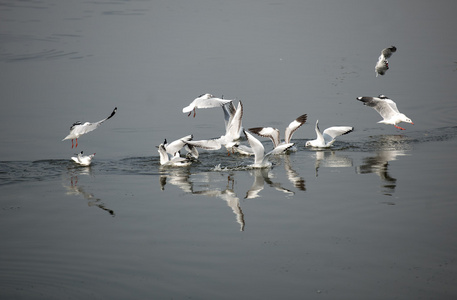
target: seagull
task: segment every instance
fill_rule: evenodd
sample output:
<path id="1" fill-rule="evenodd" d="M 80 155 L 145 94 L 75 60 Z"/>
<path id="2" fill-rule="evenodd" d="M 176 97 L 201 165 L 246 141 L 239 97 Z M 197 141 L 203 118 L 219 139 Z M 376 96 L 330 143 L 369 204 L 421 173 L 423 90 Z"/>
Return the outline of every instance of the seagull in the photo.
<path id="1" fill-rule="evenodd" d="M 160 164 L 163 166 L 178 166 L 176 167 L 188 166 L 192 163 L 191 162 L 188 158 L 180 157 L 179 151 L 177 152 L 175 156 L 170 157 L 165 148 L 164 144 L 160 144 L 158 147 L 158 151 L 160 156 Z"/>
<path id="2" fill-rule="evenodd" d="M 264 147 L 261 142 L 248 132 L 244 130 L 245 131 L 243 131 L 251 147 L 254 152 L 255 159 L 254 160 L 254 164 L 250 165 L 250 167 L 255 168 L 263 168 L 270 167 L 272 163 L 268 161 L 268 157 L 275 151 L 274 149 L 271 151 L 265 154 L 265 152 Z M 289 143 L 287 144 L 283 144 L 284 149 L 286 149 L 286 150 L 294 145 L 294 143 Z"/>
<path id="3" fill-rule="evenodd" d="M 216 98 L 212 95 L 208 93 L 207 94 L 203 94 L 198 97 L 195 99 L 187 106 L 182 109 L 183 113 L 189 113 L 188 116 L 192 115 L 192 110 L 194 114 L 193 117 L 195 117 L 197 107 L 198 108 L 212 108 L 222 106 L 223 104 L 231 102 L 232 100 L 217 98 Z"/>
<path id="4" fill-rule="evenodd" d="M 167 153 L 171 154 L 172 156 L 176 156 L 176 153 L 180 151 L 183 147 L 187 150 L 189 155 L 192 157 L 197 159 L 199 155 L 198 150 L 193 146 L 185 143 L 188 141 L 192 140 L 193 136 L 194 135 L 188 135 L 186 136 L 181 138 L 170 143 L 167 143 L 167 140 L 165 139 L 164 143 L 163 143 Z"/>
<path id="5" fill-rule="evenodd" d="M 251 128 L 248 130 L 260 136 L 269 138 L 272 140 L 274 147 L 272 154 L 279 154 L 284 153 L 287 149 L 296 151 L 296 147 L 288 147 L 286 148 L 282 145 L 289 144 L 292 137 L 293 133 L 305 123 L 307 118 L 307 114 L 303 114 L 290 123 L 285 130 L 285 138 L 284 142 L 281 142 L 280 137 L 280 133 L 278 129 L 271 127 L 259 127 Z"/>
<path id="6" fill-rule="evenodd" d="M 388 62 L 387 58 L 390 58 L 393 52 L 396 52 L 397 48 L 395 46 L 391 46 L 391 47 L 383 49 L 380 56 L 379 55 L 378 61 L 375 67 L 376 77 L 379 75 L 384 75 L 387 70 L 389 69 Z"/>
<path id="7" fill-rule="evenodd" d="M 72 160 L 81 165 L 85 166 L 89 166 L 91 163 L 92 158 L 94 157 L 96 153 L 86 156 L 83 155 L 83 151 L 81 151 L 81 152 L 76 155 L 78 156 L 72 157 L 71 158 Z"/>
<path id="8" fill-rule="evenodd" d="M 347 126 L 336 126 L 330 127 L 324 130 L 323 133 L 320 132 L 318 124 L 318 120 L 316 121 L 315 130 L 317 135 L 317 139 L 308 141 L 305 143 L 305 147 L 309 147 L 326 148 L 331 147 L 337 137 L 352 132 L 354 128 Z"/>
<path id="9" fill-rule="evenodd" d="M 241 101 L 239 101 L 238 106 L 233 116 L 229 118 L 226 128 L 226 134 L 218 138 L 208 140 L 192 141 L 185 141 L 186 144 L 205 149 L 210 150 L 218 150 L 223 146 L 227 149 L 229 156 L 232 149 L 239 143 L 238 141 L 240 138 L 240 132 L 242 120 L 243 110 L 243 106 Z"/>
<path id="10" fill-rule="evenodd" d="M 70 132 L 62 141 L 69 139 L 73 140 L 72 141 L 72 149 L 74 145 L 73 142 L 74 138 L 76 140 L 76 144 L 75 149 L 78 145 L 78 143 L 77 139 L 82 135 L 89 132 L 93 131 L 105 121 L 109 119 L 114 116 L 117 110 L 117 107 L 115 107 L 111 114 L 106 118 L 97 122 L 91 123 L 86 121 L 83 125 L 80 121 L 74 123 L 70 128 Z"/>
<path id="11" fill-rule="evenodd" d="M 377 123 L 389 124 L 393 124 L 397 129 L 405 130 L 404 128 L 397 126 L 400 122 L 404 122 L 414 124 L 407 116 L 402 113 L 400 113 L 395 102 L 384 95 L 380 95 L 377 97 L 357 97 L 356 99 L 362 102 L 366 105 L 375 109 L 384 119 Z"/>

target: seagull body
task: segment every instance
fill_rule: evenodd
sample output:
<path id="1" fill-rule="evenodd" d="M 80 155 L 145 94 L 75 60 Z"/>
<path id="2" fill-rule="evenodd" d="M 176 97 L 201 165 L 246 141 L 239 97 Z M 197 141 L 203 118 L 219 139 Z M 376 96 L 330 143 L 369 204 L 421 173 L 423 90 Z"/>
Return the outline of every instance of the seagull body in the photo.
<path id="1" fill-rule="evenodd" d="M 205 149 L 210 150 L 219 150 L 222 146 L 226 147 L 227 151 L 233 150 L 233 147 L 239 144 L 238 140 L 240 139 L 240 132 L 242 120 L 243 110 L 242 102 L 239 100 L 238 106 L 236 110 L 234 116 L 230 117 L 227 123 L 225 135 L 215 139 L 194 141 L 185 141 L 186 144 Z"/>
<path id="2" fill-rule="evenodd" d="M 272 140 L 274 147 L 272 154 L 280 154 L 284 153 L 287 149 L 296 151 L 296 147 L 283 147 L 284 144 L 290 144 L 293 133 L 305 123 L 307 118 L 307 114 L 303 114 L 290 123 L 285 130 L 285 141 L 281 142 L 279 130 L 275 128 L 271 127 L 261 127 L 251 128 L 248 130 L 260 136 L 269 138 Z"/>
<path id="3" fill-rule="evenodd" d="M 205 94 L 201 95 L 195 99 L 187 106 L 182 109 L 183 113 L 189 113 L 188 116 L 192 115 L 192 110 L 194 114 L 193 116 L 195 117 L 197 107 L 198 108 L 212 108 L 221 106 L 226 103 L 233 101 L 231 100 L 227 100 L 219 98 L 215 98 L 212 94 Z"/>
<path id="4" fill-rule="evenodd" d="M 117 110 L 117 107 L 115 107 L 111 114 L 106 118 L 97 122 L 92 123 L 90 122 L 85 122 L 84 124 L 80 122 L 79 121 L 74 123 L 70 128 L 70 132 L 62 141 L 69 139 L 73 140 L 72 141 L 72 149 L 74 145 L 73 142 L 74 138 L 76 140 L 76 144 L 75 149 L 78 145 L 78 143 L 77 139 L 82 135 L 89 132 L 93 131 L 105 121 L 109 119 L 114 116 Z"/>
<path id="5" fill-rule="evenodd" d="M 182 157 L 180 157 L 179 152 L 174 156 L 170 157 L 165 148 L 164 144 L 160 144 L 158 147 L 158 151 L 160 156 L 160 164 L 163 166 L 178 166 L 176 167 L 189 166 L 192 162 L 186 158 Z"/>
<path id="6" fill-rule="evenodd" d="M 316 122 L 315 128 L 317 139 L 308 141 L 305 143 L 305 147 L 309 147 L 326 148 L 331 147 L 337 137 L 352 132 L 354 128 L 349 126 L 336 126 L 330 127 L 324 130 L 323 133 L 320 132 L 318 124 L 318 119 Z"/>
<path id="7" fill-rule="evenodd" d="M 164 145 L 167 153 L 168 153 L 172 156 L 176 156 L 177 153 L 184 147 L 188 152 L 190 156 L 197 159 L 199 155 L 198 150 L 193 146 L 186 143 L 186 141 L 188 141 L 192 140 L 193 136 L 192 135 L 188 135 L 188 136 L 183 137 L 168 144 L 165 138 Z"/>
<path id="8" fill-rule="evenodd" d="M 95 153 L 90 155 L 86 156 L 83 155 L 83 151 L 81 151 L 81 152 L 76 155 L 78 156 L 72 157 L 71 158 L 72 160 L 81 165 L 85 166 L 89 166 L 91 163 L 92 158 L 95 156 Z"/>
<path id="9" fill-rule="evenodd" d="M 357 97 L 356 99 L 362 102 L 366 105 L 375 109 L 384 119 L 377 123 L 389 124 L 394 125 L 397 129 L 405 130 L 404 128 L 397 126 L 400 122 L 404 122 L 414 124 L 407 116 L 402 113 L 400 113 L 395 102 L 384 95 L 380 95 L 377 97 Z"/>
<path id="10" fill-rule="evenodd" d="M 379 55 L 378 61 L 375 67 L 376 77 L 379 75 L 384 75 L 387 70 L 389 69 L 388 62 L 387 58 L 391 58 L 392 53 L 396 52 L 397 48 L 395 46 L 391 46 L 391 47 L 383 49 L 380 56 Z"/>
<path id="11" fill-rule="evenodd" d="M 272 154 L 274 150 L 271 151 L 266 154 L 265 153 L 264 147 L 261 142 L 248 132 L 244 130 L 244 133 L 254 153 L 255 158 L 254 160 L 254 164 L 250 165 L 250 167 L 255 168 L 263 168 L 270 167 L 272 164 L 268 161 L 268 157 Z M 284 151 L 293 146 L 295 144 L 291 143 L 287 143 L 289 144 L 281 144 L 280 147 Z"/>

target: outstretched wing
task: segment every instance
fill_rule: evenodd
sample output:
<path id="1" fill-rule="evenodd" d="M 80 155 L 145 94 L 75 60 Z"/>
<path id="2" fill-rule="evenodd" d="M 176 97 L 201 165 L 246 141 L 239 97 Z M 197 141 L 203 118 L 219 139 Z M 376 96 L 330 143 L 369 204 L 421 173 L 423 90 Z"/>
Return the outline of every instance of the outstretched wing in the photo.
<path id="1" fill-rule="evenodd" d="M 191 141 L 185 141 L 186 144 L 196 147 L 209 150 L 217 150 L 221 148 L 221 143 L 216 139 L 211 139 L 213 140 L 209 140 Z"/>
<path id="2" fill-rule="evenodd" d="M 324 139 L 326 144 L 330 142 L 337 137 L 343 135 L 347 134 L 353 131 L 354 128 L 353 127 L 345 126 L 333 126 L 335 127 L 330 127 L 324 130 L 323 135 Z"/>
<path id="3" fill-rule="evenodd" d="M 285 143 L 290 143 L 293 133 L 305 123 L 307 119 L 307 114 L 303 114 L 289 124 L 285 131 Z"/>

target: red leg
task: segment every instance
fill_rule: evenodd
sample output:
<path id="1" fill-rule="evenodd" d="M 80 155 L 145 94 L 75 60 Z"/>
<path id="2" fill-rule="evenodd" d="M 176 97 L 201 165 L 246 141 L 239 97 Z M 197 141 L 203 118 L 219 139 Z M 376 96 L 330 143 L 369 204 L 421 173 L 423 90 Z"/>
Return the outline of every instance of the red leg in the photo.
<path id="1" fill-rule="evenodd" d="M 405 129 L 396 125 L 394 125 L 395 127 L 401 130 L 405 130 Z"/>
<path id="2" fill-rule="evenodd" d="M 194 110 L 194 114 L 193 116 L 195 119 L 196 112 L 196 108 L 194 108 L 193 112 Z"/>
<path id="3" fill-rule="evenodd" d="M 188 117 L 192 114 L 192 110 L 190 113 L 189 111 Z"/>
<path id="4" fill-rule="evenodd" d="M 74 146 L 73 139 L 71 140 L 72 142 L 72 149 Z"/>
<path id="5" fill-rule="evenodd" d="M 75 149 L 78 145 L 78 139 L 76 137 L 76 142 Z"/>

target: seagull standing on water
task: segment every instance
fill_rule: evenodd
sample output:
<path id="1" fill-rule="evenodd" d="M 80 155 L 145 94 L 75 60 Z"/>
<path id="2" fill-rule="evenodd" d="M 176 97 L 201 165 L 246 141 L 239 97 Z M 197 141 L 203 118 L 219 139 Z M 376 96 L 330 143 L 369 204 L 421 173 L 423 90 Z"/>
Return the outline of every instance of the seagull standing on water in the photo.
<path id="1" fill-rule="evenodd" d="M 81 165 L 85 166 L 89 166 L 91 163 L 92 158 L 94 157 L 96 153 L 90 154 L 92 155 L 85 156 L 83 155 L 83 151 L 81 151 L 81 152 L 76 155 L 78 156 L 72 157 L 71 158 L 72 160 Z"/>
<path id="2" fill-rule="evenodd" d="M 307 118 L 307 114 L 303 114 L 289 124 L 285 131 L 285 138 L 284 142 L 281 142 L 280 137 L 280 133 L 278 129 L 271 127 L 259 127 L 251 128 L 248 130 L 260 136 L 269 138 L 272 140 L 274 147 L 272 154 L 280 154 L 286 152 L 286 150 L 296 150 L 296 148 L 289 146 L 293 133 L 305 123 Z"/>
<path id="3" fill-rule="evenodd" d="M 395 102 L 384 95 L 379 95 L 379 97 L 357 97 L 356 99 L 364 103 L 364 105 L 374 108 L 384 119 L 377 123 L 389 124 L 394 125 L 397 129 L 405 130 L 404 128 L 397 126 L 400 122 L 404 122 L 409 123 L 414 125 L 411 119 L 402 113 L 400 113 Z"/>
<path id="4" fill-rule="evenodd" d="M 73 140 L 72 141 L 72 149 L 74 146 L 73 141 L 75 138 L 76 142 L 75 149 L 78 145 L 78 143 L 77 139 L 82 135 L 89 132 L 93 131 L 105 121 L 109 119 L 114 116 L 117 110 L 117 107 L 115 107 L 111 114 L 106 118 L 97 122 L 94 123 L 86 122 L 83 124 L 79 121 L 74 123 L 70 128 L 70 132 L 62 141 L 69 139 Z"/>
<path id="5" fill-rule="evenodd" d="M 197 107 L 198 108 L 212 108 L 221 106 L 226 103 L 233 101 L 227 99 L 227 100 L 219 98 L 216 98 L 212 95 L 208 93 L 207 94 L 203 94 L 198 97 L 192 101 L 189 105 L 183 108 L 183 113 L 189 113 L 188 115 L 189 117 L 192 113 L 193 110 L 193 117 L 195 117 Z"/>
<path id="6" fill-rule="evenodd" d="M 320 132 L 318 124 L 318 120 L 316 121 L 315 130 L 317 135 L 317 139 L 305 142 L 305 147 L 309 147 L 326 148 L 331 147 L 337 137 L 352 132 L 354 128 L 347 126 L 336 126 L 330 127 L 324 130 L 323 133 Z"/>
<path id="7" fill-rule="evenodd" d="M 387 70 L 389 69 L 388 62 L 387 58 L 391 58 L 390 57 L 394 51 L 395 53 L 397 49 L 395 46 L 391 46 L 391 47 L 383 49 L 380 56 L 379 55 L 378 61 L 375 67 L 376 77 L 379 75 L 384 75 Z"/>

